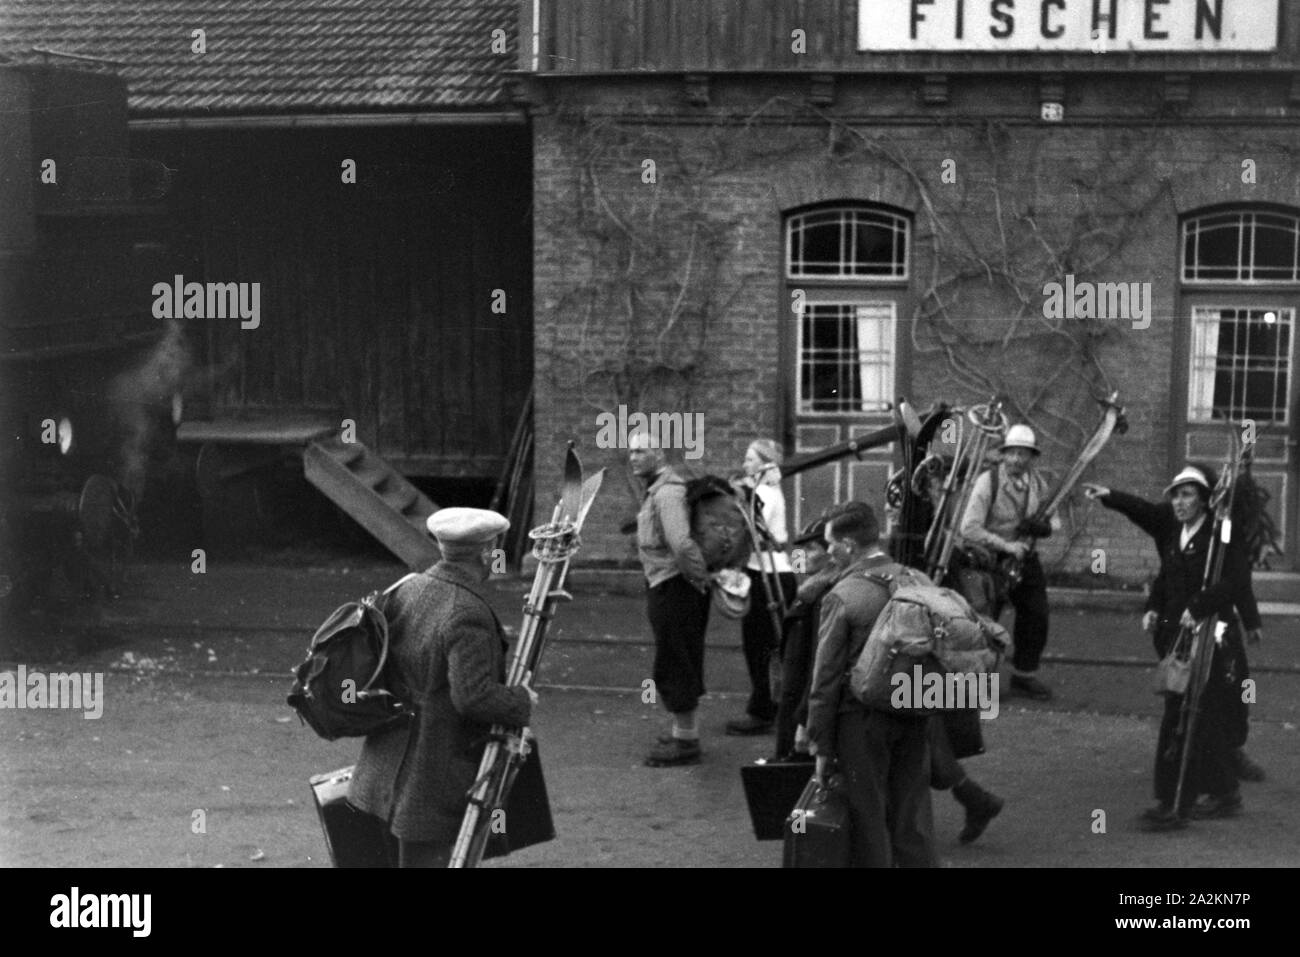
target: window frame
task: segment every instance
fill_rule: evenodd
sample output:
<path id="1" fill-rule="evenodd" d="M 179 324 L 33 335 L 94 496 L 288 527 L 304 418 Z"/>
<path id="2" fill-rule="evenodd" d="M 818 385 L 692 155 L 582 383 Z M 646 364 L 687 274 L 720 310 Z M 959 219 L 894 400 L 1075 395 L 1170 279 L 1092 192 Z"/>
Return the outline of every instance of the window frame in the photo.
<path id="1" fill-rule="evenodd" d="M 778 307 L 783 318 L 782 328 L 788 330 L 790 319 L 796 324 L 792 334 L 783 335 L 783 367 L 789 371 L 793 365 L 792 387 L 788 401 L 783 405 L 788 437 L 793 442 L 795 425 L 799 421 L 852 421 L 864 423 L 889 418 L 888 410 L 806 410 L 803 405 L 804 369 L 803 315 L 792 316 L 790 308 L 792 291 L 803 290 L 807 304 L 839 303 L 850 306 L 890 303 L 893 332 L 891 361 L 893 390 L 906 389 L 910 375 L 910 359 L 902 327 L 912 307 L 911 277 L 913 273 L 913 212 L 901 207 L 860 200 L 834 200 L 783 211 L 779 220 L 785 256 L 782 271 L 783 302 Z M 799 274 L 793 260 L 795 230 L 810 216 L 836 212 L 846 215 L 872 215 L 885 218 L 897 226 L 902 258 L 900 276 Z M 855 365 L 853 375 L 859 375 L 860 365 Z"/>
<path id="2" fill-rule="evenodd" d="M 1203 210 L 1182 220 L 1179 243 L 1179 283 L 1188 288 L 1201 288 L 1220 285 L 1239 288 L 1273 286 L 1300 286 L 1300 215 L 1288 209 L 1264 206 L 1229 206 Z M 1233 266 L 1205 266 L 1189 261 L 1189 241 L 1199 254 L 1200 236 L 1207 231 L 1201 224 L 1208 220 L 1236 216 L 1239 233 L 1236 277 L 1191 275 L 1209 269 L 1229 269 Z M 1259 228 L 1258 219 L 1262 215 L 1290 221 L 1290 227 L 1294 237 L 1292 273 L 1290 278 L 1270 277 L 1259 278 L 1254 274 L 1260 267 L 1255 264 L 1256 238 Z M 1244 247 L 1248 242 L 1250 249 L 1249 263 L 1244 262 Z M 1244 272 L 1251 278 L 1241 278 Z"/>
<path id="3" fill-rule="evenodd" d="M 898 324 L 899 302 L 893 298 L 865 299 L 830 299 L 821 297 L 806 303 L 805 308 L 820 306 L 839 306 L 855 311 L 864 307 L 887 307 L 889 313 L 886 334 L 882 338 L 890 343 L 889 365 L 881 364 L 879 368 L 886 369 L 889 379 L 889 394 L 881 401 L 891 404 L 895 400 L 899 375 Z M 795 318 L 796 326 L 794 339 L 795 361 L 794 404 L 793 414 L 800 419 L 810 418 L 878 416 L 888 414 L 887 405 L 874 409 L 817 409 L 804 406 L 805 361 L 804 344 L 804 322 L 807 316 L 801 315 Z M 863 366 L 860 360 L 852 365 L 852 374 L 860 377 Z M 859 344 L 858 355 L 862 351 Z"/>
<path id="4" fill-rule="evenodd" d="M 1205 320 L 1198 319 L 1197 312 L 1231 310 L 1248 312 L 1272 309 L 1280 313 L 1289 313 L 1289 347 L 1286 354 L 1281 357 L 1287 377 L 1287 386 L 1281 410 L 1282 419 L 1258 420 L 1270 428 L 1288 429 L 1291 424 L 1291 411 L 1288 400 L 1293 384 L 1290 379 L 1296 372 L 1290 361 L 1290 355 L 1294 350 L 1297 331 L 1297 308 L 1279 304 L 1273 307 L 1213 302 L 1193 304 L 1188 318 L 1191 325 L 1188 352 L 1186 406 L 1186 422 L 1193 425 L 1213 425 L 1229 422 L 1245 421 L 1249 416 L 1215 418 L 1213 399 L 1214 378 L 1219 372 L 1219 357 L 1216 351 L 1209 369 L 1211 392 L 1210 414 L 1204 418 L 1195 414 L 1199 407 L 1196 394 L 1198 383 L 1198 362 L 1205 362 L 1207 357 L 1198 355 L 1196 350 L 1199 337 L 1199 327 Z M 1235 361 L 1247 359 L 1249 355 L 1233 357 Z"/>
<path id="5" fill-rule="evenodd" d="M 887 206 L 856 203 L 844 203 L 808 208 L 787 215 L 784 222 L 785 244 L 785 261 L 784 278 L 787 283 L 823 283 L 833 285 L 868 285 L 887 284 L 906 285 L 911 279 L 911 216 Z M 860 217 L 876 217 L 893 225 L 893 244 L 896 249 L 901 247 L 901 273 L 882 275 L 844 273 L 797 273 L 794 256 L 795 235 L 807 218 L 837 213 L 841 216 L 841 231 L 846 223 Z M 852 248 L 856 243 L 856 230 L 848 230 Z M 848 262 L 841 247 L 840 263 L 842 268 Z"/>

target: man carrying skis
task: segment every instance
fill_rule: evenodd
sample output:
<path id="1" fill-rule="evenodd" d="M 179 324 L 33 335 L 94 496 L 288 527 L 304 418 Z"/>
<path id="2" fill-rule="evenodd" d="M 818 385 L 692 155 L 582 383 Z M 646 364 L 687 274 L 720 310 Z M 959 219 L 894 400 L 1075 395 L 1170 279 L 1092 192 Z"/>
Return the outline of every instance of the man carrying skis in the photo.
<path id="1" fill-rule="evenodd" d="M 1013 672 L 1010 682 L 1010 691 L 1043 701 L 1051 698 L 1051 689 L 1036 676 L 1047 639 L 1049 618 L 1045 573 L 1032 544 L 1035 539 L 1049 537 L 1061 524 L 1055 513 L 1045 522 L 1032 517 L 1049 495 L 1046 480 L 1032 466 L 1040 454 L 1033 429 L 1023 424 L 1010 427 L 1000 449 L 1002 463 L 977 477 L 960 526 L 960 535 L 970 555 L 971 571 L 963 573 L 963 592 L 976 610 L 997 620 L 1003 603 L 999 581 L 1001 563 L 1008 558 L 1021 562 L 1021 578 L 1005 594 L 1015 610 Z M 979 590 L 968 583 L 972 576 L 994 581 L 985 600 L 980 600 Z"/>
<path id="2" fill-rule="evenodd" d="M 388 823 L 396 852 L 393 856 L 399 867 L 447 867 L 462 822 L 489 728 L 494 724 L 527 726 L 536 695 L 527 685 L 505 686 L 506 637 L 481 588 L 489 573 L 492 546 L 510 524 L 504 516 L 484 509 L 444 508 L 430 516 L 426 525 L 438 542 L 442 559 L 392 594 L 398 611 L 392 616 L 390 674 L 403 699 L 416 705 L 414 719 L 392 725 L 366 737 L 355 771 L 348 801 L 358 808 Z"/>

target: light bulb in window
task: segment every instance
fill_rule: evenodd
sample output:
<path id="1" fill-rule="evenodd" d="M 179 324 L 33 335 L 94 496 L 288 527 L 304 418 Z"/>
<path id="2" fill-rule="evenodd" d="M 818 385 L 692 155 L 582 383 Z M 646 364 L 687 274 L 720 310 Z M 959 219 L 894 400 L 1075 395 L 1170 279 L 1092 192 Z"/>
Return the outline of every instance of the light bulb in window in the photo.
<path id="1" fill-rule="evenodd" d="M 1271 311 L 1263 313 L 1263 321 L 1267 324 L 1274 324 L 1277 318 L 1275 313 Z"/>

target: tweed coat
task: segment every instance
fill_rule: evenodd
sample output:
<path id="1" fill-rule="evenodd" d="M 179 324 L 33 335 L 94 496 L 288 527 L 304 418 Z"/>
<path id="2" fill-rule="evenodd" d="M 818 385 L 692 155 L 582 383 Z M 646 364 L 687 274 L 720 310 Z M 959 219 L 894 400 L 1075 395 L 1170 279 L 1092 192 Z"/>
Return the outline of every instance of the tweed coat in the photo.
<path id="1" fill-rule="evenodd" d="M 391 678 L 394 690 L 417 709 L 412 720 L 367 736 L 354 772 L 348 800 L 359 809 L 387 821 L 392 834 L 400 840 L 441 843 L 455 841 L 467 803 L 467 793 L 475 779 L 489 726 L 494 723 L 523 727 L 530 719 L 530 702 L 525 688 L 504 686 L 506 641 L 499 623 L 483 596 L 474 568 L 442 560 L 396 591 L 396 614 L 391 617 Z"/>

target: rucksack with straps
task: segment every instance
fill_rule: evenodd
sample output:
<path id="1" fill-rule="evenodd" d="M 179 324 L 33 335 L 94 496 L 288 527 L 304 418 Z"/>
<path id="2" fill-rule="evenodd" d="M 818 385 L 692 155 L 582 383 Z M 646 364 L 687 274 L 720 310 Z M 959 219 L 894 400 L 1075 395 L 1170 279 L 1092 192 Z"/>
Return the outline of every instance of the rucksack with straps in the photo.
<path id="1" fill-rule="evenodd" d="M 700 548 L 707 568 L 711 572 L 724 568 L 742 568 L 751 553 L 753 545 L 742 508 L 747 509 L 760 536 L 766 535 L 759 510 L 754 506 L 755 497 L 750 489 L 737 490 L 726 480 L 718 476 L 707 475 L 685 481 L 686 499 L 691 521 L 691 536 Z"/>
<path id="2" fill-rule="evenodd" d="M 1010 643 L 1006 629 L 976 612 L 958 592 L 935 585 L 924 573 L 899 565 L 896 572 L 885 573 L 869 570 L 858 574 L 889 591 L 889 599 L 876 620 L 863 649 L 849 674 L 850 688 L 857 699 L 870 707 L 895 713 L 920 714 L 946 709 L 926 706 L 920 702 L 920 688 L 914 688 L 912 707 L 898 707 L 894 702 L 895 674 L 905 674 L 910 682 L 916 677 L 915 667 L 920 664 L 923 674 L 981 674 L 996 671 L 1001 653 Z"/>
<path id="3" fill-rule="evenodd" d="M 410 717 L 411 711 L 387 686 L 385 671 L 389 654 L 389 609 L 392 593 L 417 574 L 409 574 L 385 589 L 338 607 L 314 633 L 304 662 L 296 669 L 294 683 L 287 700 L 306 724 L 325 740 L 332 741 L 342 737 L 362 737 Z"/>

